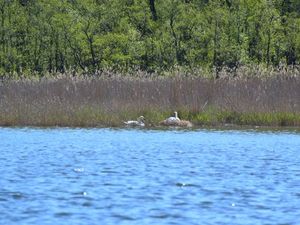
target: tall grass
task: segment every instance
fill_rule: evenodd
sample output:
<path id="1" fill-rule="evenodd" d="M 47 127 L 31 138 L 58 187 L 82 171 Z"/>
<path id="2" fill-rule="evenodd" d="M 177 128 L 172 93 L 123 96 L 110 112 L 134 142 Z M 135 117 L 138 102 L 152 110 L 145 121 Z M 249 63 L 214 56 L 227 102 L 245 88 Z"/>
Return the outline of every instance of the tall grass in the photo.
<path id="1" fill-rule="evenodd" d="M 300 126 L 300 79 L 299 70 L 284 73 L 283 71 L 270 75 L 270 72 L 265 72 L 268 76 L 259 76 L 258 71 L 255 77 L 255 71 L 250 71 L 234 73 L 222 71 L 219 79 L 213 79 L 208 76 L 197 76 L 178 72 L 171 76 L 154 76 L 140 72 L 129 76 L 124 76 L 119 74 L 107 73 L 100 76 L 85 76 L 66 74 L 39 79 L 29 79 L 7 80 L 0 82 L 0 126 L 21 126 L 25 125 L 40 126 L 120 126 L 124 120 L 136 118 L 141 115 L 145 116 L 147 125 L 156 125 L 159 121 L 172 114 L 174 110 L 178 111 L 181 118 L 187 119 L 198 125 L 217 125 L 229 123 L 240 125 Z"/>

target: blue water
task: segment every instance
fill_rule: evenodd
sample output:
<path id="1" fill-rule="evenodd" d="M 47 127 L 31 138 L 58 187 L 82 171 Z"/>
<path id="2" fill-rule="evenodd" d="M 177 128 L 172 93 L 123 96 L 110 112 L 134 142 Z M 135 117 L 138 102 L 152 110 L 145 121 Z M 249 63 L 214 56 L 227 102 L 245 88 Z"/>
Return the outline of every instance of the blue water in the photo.
<path id="1" fill-rule="evenodd" d="M 300 133 L 286 132 L 231 131 L 198 130 L 190 131 L 171 130 L 165 131 L 156 130 L 88 129 L 60 129 L 0 128 L 0 224 L 7 225 L 48 225 L 140 224 L 200 224 L 257 225 L 261 224 L 284 225 L 300 224 Z"/>

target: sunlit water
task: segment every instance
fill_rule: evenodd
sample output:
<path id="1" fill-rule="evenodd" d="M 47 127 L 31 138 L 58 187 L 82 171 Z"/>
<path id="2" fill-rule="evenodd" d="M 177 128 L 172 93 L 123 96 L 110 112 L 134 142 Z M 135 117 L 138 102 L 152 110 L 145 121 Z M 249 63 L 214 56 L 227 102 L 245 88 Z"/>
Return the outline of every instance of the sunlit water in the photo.
<path id="1" fill-rule="evenodd" d="M 300 133 L 243 131 L 212 131 L 207 130 L 185 131 L 175 130 L 161 131 L 157 130 L 87 129 L 36 129 L 0 128 L 0 224 L 37 225 L 51 224 L 56 225 L 141 224 L 226 224 L 230 225 L 287 224 L 300 224 Z"/>

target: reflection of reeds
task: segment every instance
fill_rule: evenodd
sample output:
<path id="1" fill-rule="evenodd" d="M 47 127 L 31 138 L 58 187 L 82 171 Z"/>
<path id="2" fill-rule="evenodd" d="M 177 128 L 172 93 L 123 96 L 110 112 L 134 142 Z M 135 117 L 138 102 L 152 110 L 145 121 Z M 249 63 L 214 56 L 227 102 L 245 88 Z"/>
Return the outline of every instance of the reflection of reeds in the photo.
<path id="1" fill-rule="evenodd" d="M 192 76 L 187 77 L 178 75 L 173 77 L 150 78 L 140 76 L 136 78 L 113 76 L 108 78 L 80 77 L 63 76 L 59 78 L 42 79 L 38 81 L 30 80 L 3 81 L 0 85 L 0 125 L 74 126 L 117 126 L 122 124 L 122 120 L 135 118 L 141 115 L 145 115 L 147 124 L 154 124 L 168 116 L 175 110 L 179 111 L 179 115 L 183 118 L 192 120 L 196 124 L 212 124 L 227 123 L 265 125 L 300 125 L 300 76 L 274 76 L 259 78 L 240 77 L 213 79 Z"/>

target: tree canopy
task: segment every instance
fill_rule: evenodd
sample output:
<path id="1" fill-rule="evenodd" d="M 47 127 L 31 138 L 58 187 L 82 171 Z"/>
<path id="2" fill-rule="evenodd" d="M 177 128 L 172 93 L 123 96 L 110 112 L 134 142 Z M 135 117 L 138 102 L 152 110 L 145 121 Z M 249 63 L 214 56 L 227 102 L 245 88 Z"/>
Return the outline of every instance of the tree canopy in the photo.
<path id="1" fill-rule="evenodd" d="M 0 74 L 15 72 L 19 73 L 46 72 L 63 72 L 71 69 L 76 71 L 85 70 L 93 71 L 107 69 L 126 71 L 136 68 L 150 72 L 168 70 L 175 66 L 191 68 L 195 67 L 220 68 L 225 66 L 231 68 L 243 65 L 261 64 L 267 66 L 294 65 L 299 63 L 300 55 L 300 0 L 294 0 L 121 0 L 0 0 Z"/>

